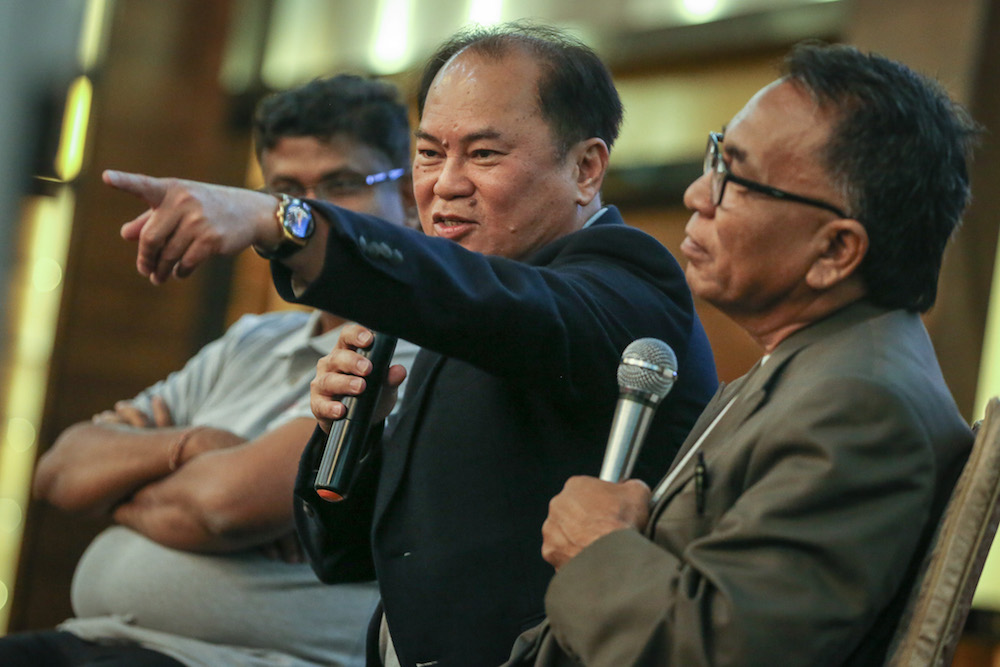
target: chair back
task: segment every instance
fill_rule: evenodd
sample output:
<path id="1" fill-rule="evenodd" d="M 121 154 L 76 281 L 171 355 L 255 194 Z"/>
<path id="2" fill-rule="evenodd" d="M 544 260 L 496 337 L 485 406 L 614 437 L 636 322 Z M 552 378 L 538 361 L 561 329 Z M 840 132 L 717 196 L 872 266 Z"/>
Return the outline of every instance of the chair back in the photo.
<path id="1" fill-rule="evenodd" d="M 886 664 L 895 667 L 947 667 L 951 664 L 978 582 L 1000 518 L 1000 400 L 994 396 L 989 402 L 970 454 L 941 518 L 888 652 Z"/>

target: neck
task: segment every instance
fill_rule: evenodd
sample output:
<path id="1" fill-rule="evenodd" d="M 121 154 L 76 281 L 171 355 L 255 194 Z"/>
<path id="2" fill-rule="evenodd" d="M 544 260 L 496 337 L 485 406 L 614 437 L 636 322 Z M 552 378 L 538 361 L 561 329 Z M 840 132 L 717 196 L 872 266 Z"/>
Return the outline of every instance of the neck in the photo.
<path id="1" fill-rule="evenodd" d="M 779 344 L 794 333 L 822 319 L 865 297 L 864 291 L 850 290 L 841 291 L 824 293 L 810 301 L 801 303 L 781 303 L 761 313 L 727 313 L 727 315 L 746 331 L 764 350 L 766 355 L 772 353 Z"/>

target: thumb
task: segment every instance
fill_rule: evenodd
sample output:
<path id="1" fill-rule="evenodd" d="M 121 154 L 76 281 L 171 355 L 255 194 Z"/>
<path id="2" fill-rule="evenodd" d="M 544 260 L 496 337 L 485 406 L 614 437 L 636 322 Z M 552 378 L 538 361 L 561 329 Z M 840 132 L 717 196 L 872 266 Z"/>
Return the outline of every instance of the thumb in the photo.
<path id="1" fill-rule="evenodd" d="M 386 378 L 387 386 L 393 388 L 398 388 L 407 377 L 407 371 L 404 365 L 390 365 Z"/>
<path id="2" fill-rule="evenodd" d="M 166 192 L 166 184 L 164 179 L 133 173 L 111 170 L 105 170 L 102 175 L 105 184 L 143 199 L 151 207 L 158 207 L 162 202 Z"/>

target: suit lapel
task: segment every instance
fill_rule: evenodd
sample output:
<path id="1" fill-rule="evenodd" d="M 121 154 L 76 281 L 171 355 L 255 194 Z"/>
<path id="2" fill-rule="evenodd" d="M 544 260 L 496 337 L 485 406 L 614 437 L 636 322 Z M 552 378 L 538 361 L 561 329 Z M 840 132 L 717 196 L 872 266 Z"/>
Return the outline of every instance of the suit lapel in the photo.
<path id="1" fill-rule="evenodd" d="M 770 380 L 780 367 L 770 359 L 765 365 L 759 362 L 746 374 L 718 392 L 696 424 L 686 440 L 666 477 L 670 477 L 674 472 L 674 468 L 683 464 L 664 491 L 652 513 L 647 529 L 651 531 L 655 525 L 655 519 L 670 500 L 681 490 L 694 474 L 697 457 L 693 455 L 685 461 L 684 456 L 690 451 L 721 412 L 725 412 L 701 444 L 699 449 L 705 458 L 710 458 L 714 451 L 725 445 L 730 435 L 766 401 Z M 732 405 L 726 409 L 732 400 Z"/>
<path id="2" fill-rule="evenodd" d="M 759 362 L 746 374 L 716 394 L 688 437 L 675 460 L 675 467 L 683 458 L 683 454 L 690 450 L 731 398 L 735 397 L 733 404 L 701 445 L 702 452 L 706 460 L 711 460 L 713 454 L 726 445 L 733 433 L 767 401 L 771 388 L 788 362 L 801 350 L 818 341 L 826 339 L 833 333 L 884 313 L 883 309 L 862 301 L 850 305 L 822 320 L 794 334 L 780 344 L 763 365 Z M 668 486 L 652 511 L 647 530 L 652 531 L 655 526 L 655 519 L 670 500 L 690 480 L 694 473 L 696 457 L 692 456 Z"/>
<path id="3" fill-rule="evenodd" d="M 736 386 L 743 378 L 739 378 L 732 384 L 720 383 L 714 395 L 695 422 L 674 458 L 671 468 L 685 455 L 724 407 Z"/>
<path id="4" fill-rule="evenodd" d="M 713 397 L 707 405 L 692 428 L 678 452 L 668 473 L 683 459 L 685 455 L 695 444 L 716 418 L 726 407 L 732 398 L 740 393 L 747 382 L 759 367 L 759 360 L 749 371 L 729 384 L 721 383 Z"/>
<path id="5" fill-rule="evenodd" d="M 382 468 L 374 513 L 374 523 L 377 527 L 387 508 L 398 489 L 403 478 L 416 434 L 419 430 L 425 411 L 425 406 L 436 378 L 445 360 L 441 354 L 422 348 L 414 362 L 404 398 L 399 410 L 397 422 L 382 440 Z"/>

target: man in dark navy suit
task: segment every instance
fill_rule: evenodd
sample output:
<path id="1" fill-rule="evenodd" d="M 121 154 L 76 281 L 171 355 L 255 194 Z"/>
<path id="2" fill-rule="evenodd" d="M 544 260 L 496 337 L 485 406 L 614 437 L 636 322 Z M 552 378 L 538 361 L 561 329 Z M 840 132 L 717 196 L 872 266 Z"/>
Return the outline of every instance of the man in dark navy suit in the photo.
<path id="1" fill-rule="evenodd" d="M 138 241 L 138 269 L 155 283 L 187 275 L 208 256 L 239 251 L 251 245 L 270 258 L 277 287 L 285 298 L 319 307 L 422 346 L 398 417 L 358 475 L 346 502 L 325 504 L 310 487 L 329 422 L 345 413 L 338 397 L 361 392 L 371 367 L 354 349 L 371 344 L 371 330 L 359 326 L 346 331 L 332 354 L 320 362 L 311 402 L 321 427 L 307 450 L 300 473 L 299 529 L 318 575 L 327 582 L 378 576 L 385 610 L 373 626 L 370 658 L 374 664 L 487 665 L 503 662 L 516 635 L 542 618 L 542 596 L 553 569 L 542 560 L 540 530 L 549 499 L 572 474 L 598 472 L 617 396 L 615 376 L 621 352 L 635 338 L 654 336 L 669 342 L 679 359 L 679 379 L 650 429 L 658 445 L 643 452 L 635 472 L 649 481 L 667 465 L 717 384 L 711 353 L 678 263 L 655 239 L 624 224 L 616 208 L 603 206 L 599 193 L 623 114 L 609 71 L 589 48 L 557 31 L 537 26 L 508 25 L 460 34 L 441 47 L 425 68 L 418 97 L 419 124 L 412 176 L 423 235 L 333 206 L 196 183 L 109 172 L 106 182 L 143 198 L 151 209 L 123 227 L 124 238 Z M 389 385 L 401 381 L 402 370 L 392 368 Z"/>

